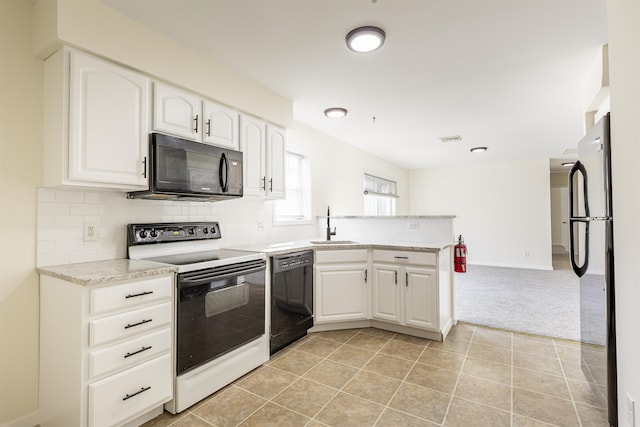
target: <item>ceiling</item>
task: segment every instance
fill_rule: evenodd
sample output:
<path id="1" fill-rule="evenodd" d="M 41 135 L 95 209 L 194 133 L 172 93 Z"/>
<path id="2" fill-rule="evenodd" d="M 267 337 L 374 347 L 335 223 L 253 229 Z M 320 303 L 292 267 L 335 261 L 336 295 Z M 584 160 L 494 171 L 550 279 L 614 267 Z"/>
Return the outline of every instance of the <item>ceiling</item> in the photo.
<path id="1" fill-rule="evenodd" d="M 178 41 L 293 101 L 295 120 L 408 169 L 456 166 L 480 163 L 547 158 L 565 159 L 564 150 L 574 147 L 583 134 L 584 106 L 590 103 L 582 99 L 584 81 L 602 46 L 607 43 L 605 0 L 181 0 L 99 0 L 105 4 Z M 382 49 L 368 54 L 355 54 L 344 45 L 345 36 L 353 27 L 376 24 L 388 34 Z M 327 107 L 346 107 L 350 113 L 344 119 L 328 119 L 322 113 Z M 463 141 L 444 143 L 438 137 L 460 135 Z M 470 153 L 470 147 L 489 146 L 487 153 Z"/>

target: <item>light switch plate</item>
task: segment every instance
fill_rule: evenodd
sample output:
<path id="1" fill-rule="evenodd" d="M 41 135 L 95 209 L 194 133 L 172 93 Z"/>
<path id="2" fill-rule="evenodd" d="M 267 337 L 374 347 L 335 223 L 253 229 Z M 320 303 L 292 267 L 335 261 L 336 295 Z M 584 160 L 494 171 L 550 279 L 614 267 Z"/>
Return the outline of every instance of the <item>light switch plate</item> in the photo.
<path id="1" fill-rule="evenodd" d="M 630 427 L 635 427 L 635 402 L 627 392 L 626 396 L 626 400 L 627 424 Z"/>

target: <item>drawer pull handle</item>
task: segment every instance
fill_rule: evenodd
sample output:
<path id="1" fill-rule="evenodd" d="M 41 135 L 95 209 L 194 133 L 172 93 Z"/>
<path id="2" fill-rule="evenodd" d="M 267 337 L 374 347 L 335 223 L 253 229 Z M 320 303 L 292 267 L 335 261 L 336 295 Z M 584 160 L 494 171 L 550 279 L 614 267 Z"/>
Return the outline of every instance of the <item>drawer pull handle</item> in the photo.
<path id="1" fill-rule="evenodd" d="M 126 394 L 124 398 L 121 400 L 125 401 L 129 399 L 146 391 L 150 390 L 151 387 L 149 386 L 147 387 L 143 387 L 138 391 L 130 395 L 131 394 Z"/>
<path id="2" fill-rule="evenodd" d="M 124 329 L 128 329 L 134 327 L 142 325 L 147 323 L 152 322 L 152 319 L 145 319 L 137 323 L 131 324 L 127 324 L 125 327 L 124 325 Z"/>
<path id="3" fill-rule="evenodd" d="M 399 259 L 408 259 L 408 256 L 394 256 L 394 258 Z"/>
<path id="4" fill-rule="evenodd" d="M 125 359 L 148 350 L 152 348 L 152 346 L 148 346 L 148 347 L 143 346 L 141 349 L 133 352 L 129 352 L 124 355 L 124 357 Z"/>
<path id="5" fill-rule="evenodd" d="M 140 293 L 134 294 L 130 294 L 125 296 L 125 299 L 133 298 L 146 295 L 153 294 L 153 291 L 145 291 Z"/>

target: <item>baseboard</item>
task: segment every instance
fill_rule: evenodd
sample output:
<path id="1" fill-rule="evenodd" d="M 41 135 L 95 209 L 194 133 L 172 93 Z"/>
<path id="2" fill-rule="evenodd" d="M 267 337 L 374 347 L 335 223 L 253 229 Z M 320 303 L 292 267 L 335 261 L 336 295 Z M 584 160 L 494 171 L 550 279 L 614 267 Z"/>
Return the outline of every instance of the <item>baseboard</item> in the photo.
<path id="1" fill-rule="evenodd" d="M 493 263 L 481 263 L 475 262 L 473 263 L 468 263 L 468 265 L 472 265 L 494 267 L 515 268 L 522 269 L 545 270 L 550 271 L 554 270 L 552 265 L 541 265 L 519 264 Z"/>
<path id="2" fill-rule="evenodd" d="M 14 420 L 4 423 L 0 424 L 0 427 L 31 427 L 38 426 L 38 410 Z"/>

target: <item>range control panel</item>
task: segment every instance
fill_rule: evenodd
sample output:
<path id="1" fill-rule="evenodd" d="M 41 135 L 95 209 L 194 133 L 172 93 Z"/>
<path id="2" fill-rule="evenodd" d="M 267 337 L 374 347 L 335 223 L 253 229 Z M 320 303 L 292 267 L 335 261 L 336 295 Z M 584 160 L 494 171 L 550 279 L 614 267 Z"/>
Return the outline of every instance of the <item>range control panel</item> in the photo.
<path id="1" fill-rule="evenodd" d="M 155 243 L 160 243 L 201 240 L 217 239 L 221 238 L 221 234 L 218 222 L 191 222 L 187 223 L 160 223 L 138 224 L 129 224 L 127 227 L 127 236 L 128 246 Z"/>

